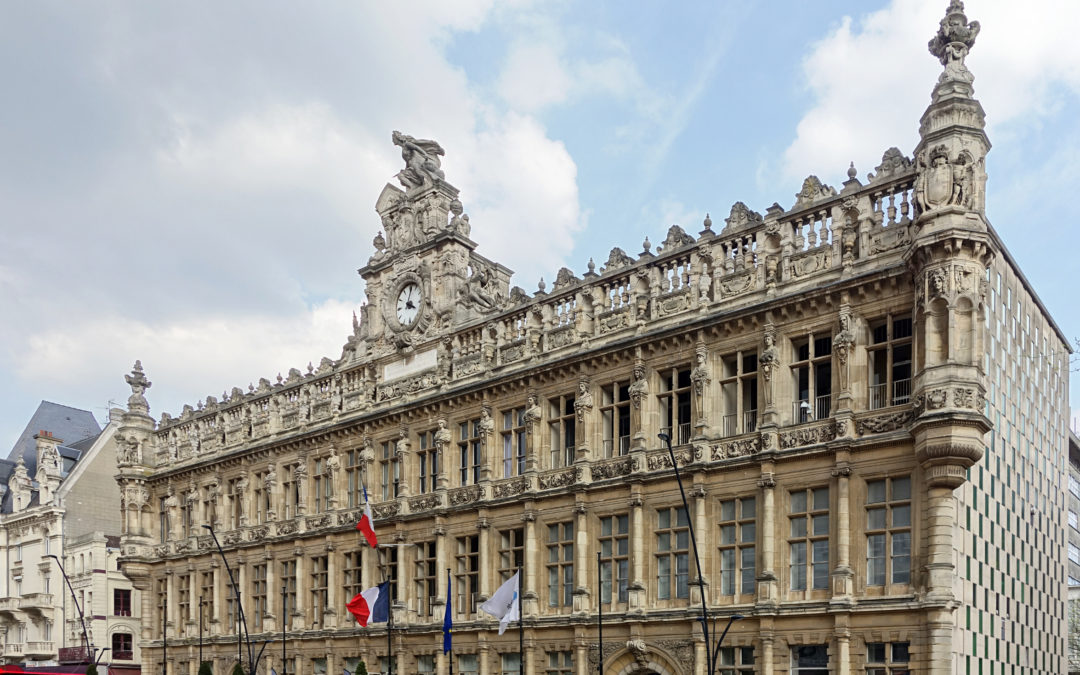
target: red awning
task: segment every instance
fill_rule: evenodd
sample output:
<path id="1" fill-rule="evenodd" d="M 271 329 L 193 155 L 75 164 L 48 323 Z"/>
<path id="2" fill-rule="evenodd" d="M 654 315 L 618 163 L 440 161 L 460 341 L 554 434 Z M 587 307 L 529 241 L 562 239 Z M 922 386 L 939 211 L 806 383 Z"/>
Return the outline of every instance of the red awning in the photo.
<path id="1" fill-rule="evenodd" d="M 108 666 L 108 675 L 140 675 L 141 671 L 141 666 Z"/>

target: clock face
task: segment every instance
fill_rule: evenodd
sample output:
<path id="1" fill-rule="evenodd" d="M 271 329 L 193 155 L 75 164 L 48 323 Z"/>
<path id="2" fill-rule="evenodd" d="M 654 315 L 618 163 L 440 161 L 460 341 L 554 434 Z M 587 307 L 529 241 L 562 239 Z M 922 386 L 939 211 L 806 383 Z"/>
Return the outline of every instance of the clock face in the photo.
<path id="1" fill-rule="evenodd" d="M 414 324 L 419 314 L 421 299 L 421 291 L 418 285 L 414 283 L 407 283 L 400 291 L 397 299 L 396 308 L 396 315 L 398 320 L 403 326 L 410 327 Z"/>

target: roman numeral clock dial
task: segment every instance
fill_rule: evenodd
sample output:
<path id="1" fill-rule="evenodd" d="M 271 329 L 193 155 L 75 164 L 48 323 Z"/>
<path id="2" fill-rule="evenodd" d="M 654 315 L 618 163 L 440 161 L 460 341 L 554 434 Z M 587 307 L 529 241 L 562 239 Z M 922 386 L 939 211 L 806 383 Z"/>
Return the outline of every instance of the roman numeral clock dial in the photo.
<path id="1" fill-rule="evenodd" d="M 412 327 L 415 323 L 418 317 L 422 298 L 421 290 L 417 284 L 413 283 L 409 283 L 402 287 L 397 298 L 396 309 L 396 316 L 401 325 L 405 327 Z"/>

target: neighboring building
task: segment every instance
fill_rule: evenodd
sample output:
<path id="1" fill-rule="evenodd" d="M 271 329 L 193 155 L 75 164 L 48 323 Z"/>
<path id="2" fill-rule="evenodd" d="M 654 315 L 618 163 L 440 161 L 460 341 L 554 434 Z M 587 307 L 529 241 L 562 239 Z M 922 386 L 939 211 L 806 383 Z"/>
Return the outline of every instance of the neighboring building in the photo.
<path id="1" fill-rule="evenodd" d="M 43 401 L 8 457 L 0 466 L 0 480 L 4 485 L 0 514 L 0 551 L 7 570 L 0 585 L 0 631 L 3 641 L 3 663 L 45 667 L 85 661 L 87 651 L 80 614 L 53 555 L 62 561 L 86 620 L 86 633 L 92 649 L 110 648 L 110 641 L 129 646 L 126 651 L 105 651 L 99 662 L 113 669 L 137 670 L 137 648 L 132 648 L 132 637 L 137 634 L 138 613 L 132 616 L 131 584 L 118 572 L 119 493 L 111 487 L 116 460 L 114 436 L 119 424 L 112 421 L 102 430 L 89 412 Z M 128 596 L 125 619 L 114 620 L 116 608 L 108 595 L 124 588 Z M 117 533 L 108 538 L 101 531 Z"/>
<path id="2" fill-rule="evenodd" d="M 1080 439 L 1071 429 L 1068 438 L 1068 517 L 1067 543 L 1068 549 L 1068 608 L 1069 670 L 1070 675 L 1080 675 L 1080 520 L 1080 455 Z"/>
<path id="3" fill-rule="evenodd" d="M 139 362 L 127 380 L 133 390 L 117 436 L 124 519 L 122 567 L 143 594 L 143 646 L 148 672 L 193 675 L 197 666 L 201 610 L 208 619 L 206 655 L 222 673 L 236 661 L 238 607 L 204 524 L 213 526 L 235 571 L 248 631 L 256 645 L 285 633 L 286 662 L 276 642 L 266 653 L 259 672 L 319 675 L 366 663 L 370 672 L 449 673 L 441 636 L 448 568 L 453 578 L 454 673 L 488 675 L 518 672 L 518 639 L 477 608 L 505 579 L 523 567 L 524 674 L 584 675 L 598 668 L 613 675 L 703 675 L 706 657 L 688 524 L 694 524 L 710 611 L 720 623 L 740 612 L 718 656 L 723 672 L 804 675 L 831 673 L 1062 673 L 1066 666 L 1065 464 L 1068 346 L 985 217 L 984 116 L 963 61 L 979 30 L 953 1 L 929 49 L 945 65 L 922 121 L 914 159 L 891 147 L 864 184 L 852 168 L 839 191 L 810 176 L 788 210 L 774 204 L 762 215 L 737 202 L 719 232 L 708 219 L 697 237 L 672 226 L 661 245 L 631 256 L 617 248 L 580 278 L 565 268 L 532 295 L 510 284 L 510 270 L 477 254 L 457 191 L 443 177 L 438 144 L 394 133 L 406 166 L 375 204 L 385 227 L 362 274 L 368 299 L 340 358 L 203 403 L 153 422 L 144 393 L 150 385 Z M 361 630 L 343 607 L 351 596 L 386 578 L 393 588 L 393 631 L 378 623 Z M 366 481 L 381 546 L 369 549 L 356 531 Z M 670 435 L 692 505 L 686 514 L 660 434 Z M 605 620 L 601 651 L 596 625 L 600 608 Z"/>

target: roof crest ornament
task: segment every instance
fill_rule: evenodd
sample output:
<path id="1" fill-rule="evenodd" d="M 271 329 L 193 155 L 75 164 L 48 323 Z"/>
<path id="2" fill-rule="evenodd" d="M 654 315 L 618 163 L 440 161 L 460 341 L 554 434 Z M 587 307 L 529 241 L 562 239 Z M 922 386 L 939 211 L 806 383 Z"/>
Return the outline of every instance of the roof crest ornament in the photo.
<path id="1" fill-rule="evenodd" d="M 947 82 L 962 82 L 970 85 L 975 78 L 965 66 L 964 59 L 973 46 L 981 27 L 978 21 L 968 21 L 964 11 L 964 3 L 960 0 L 951 0 L 944 17 L 940 22 L 938 32 L 928 43 L 928 48 L 931 54 L 938 58 L 945 68 L 938 80 L 939 84 Z"/>
<path id="2" fill-rule="evenodd" d="M 441 169 L 440 156 L 445 155 L 443 148 L 434 140 L 418 139 L 394 130 L 392 136 L 393 144 L 402 148 L 402 158 L 407 166 L 395 176 L 408 191 L 434 184 L 445 179 L 445 174 Z"/>

